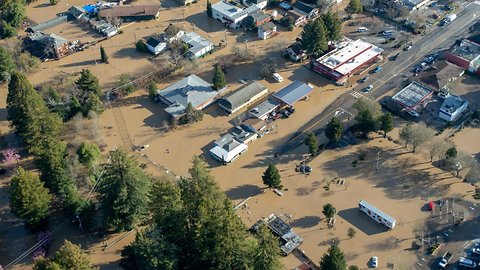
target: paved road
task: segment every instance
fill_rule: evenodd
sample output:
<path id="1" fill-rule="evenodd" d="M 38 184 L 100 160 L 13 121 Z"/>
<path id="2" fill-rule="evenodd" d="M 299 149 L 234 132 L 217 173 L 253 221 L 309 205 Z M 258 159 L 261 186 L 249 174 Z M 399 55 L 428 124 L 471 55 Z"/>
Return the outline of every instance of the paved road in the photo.
<path id="1" fill-rule="evenodd" d="M 359 92 L 365 85 L 354 88 L 338 98 L 332 103 L 321 113 L 310 120 L 288 139 L 284 146 L 280 148 L 277 154 L 282 155 L 291 151 L 303 144 L 305 134 L 312 132 L 319 134 L 323 133 L 323 128 L 333 115 L 342 116 L 342 120 L 348 119 L 352 119 L 353 111 L 352 107 L 357 98 L 364 97 L 373 100 L 377 100 L 384 95 L 396 87 L 400 82 L 408 77 L 410 70 L 428 54 L 450 47 L 458 38 L 466 36 L 470 27 L 476 20 L 480 18 L 480 1 L 464 4 L 464 9 L 458 14 L 456 19 L 444 27 L 438 27 L 422 37 L 415 43 L 409 51 L 401 51 L 396 61 L 385 61 L 382 66 L 382 71 L 371 76 L 367 84 L 371 84 L 375 87 L 367 96 Z"/>

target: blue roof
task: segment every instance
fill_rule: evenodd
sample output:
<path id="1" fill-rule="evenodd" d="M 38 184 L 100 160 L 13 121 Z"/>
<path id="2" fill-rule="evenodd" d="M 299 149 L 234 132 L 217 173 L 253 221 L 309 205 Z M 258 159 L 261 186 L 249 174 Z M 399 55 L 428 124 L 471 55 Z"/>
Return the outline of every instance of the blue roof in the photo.
<path id="1" fill-rule="evenodd" d="M 89 13 L 93 13 L 94 12 L 96 7 L 93 5 L 87 5 L 82 8 L 85 9 L 85 11 Z"/>
<path id="2" fill-rule="evenodd" d="M 293 81 L 293 82 L 284 88 L 277 92 L 273 94 L 273 97 L 277 98 L 279 100 L 291 106 L 293 104 L 307 95 L 313 90 L 313 87 L 308 84 L 301 81 Z"/>

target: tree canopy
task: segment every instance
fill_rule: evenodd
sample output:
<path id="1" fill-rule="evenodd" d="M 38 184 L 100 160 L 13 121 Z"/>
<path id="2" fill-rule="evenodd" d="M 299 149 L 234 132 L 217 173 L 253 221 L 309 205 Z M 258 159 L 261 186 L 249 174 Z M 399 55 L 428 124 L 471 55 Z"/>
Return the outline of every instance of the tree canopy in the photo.
<path id="1" fill-rule="evenodd" d="M 323 21 L 321 18 L 317 18 L 316 20 L 310 21 L 305 25 L 301 34 L 301 43 L 302 47 L 306 50 L 307 54 L 312 55 L 320 55 L 327 51 L 328 47 L 327 32 Z"/>
<path id="2" fill-rule="evenodd" d="M 318 140 L 313 132 L 311 133 L 309 133 L 305 139 L 304 143 L 308 146 L 310 154 L 313 156 L 315 156 L 318 154 L 319 146 Z"/>
<path id="3" fill-rule="evenodd" d="M 92 143 L 85 141 L 78 148 L 76 153 L 80 162 L 81 163 L 85 166 L 89 168 L 92 168 L 96 163 L 101 156 L 101 152 L 100 149 L 96 143 Z"/>
<path id="4" fill-rule="evenodd" d="M 8 25 L 14 28 L 16 28 L 20 26 L 25 18 L 25 11 L 24 2 L 21 0 L 3 0 L 0 4 L 0 11 L 1 20 L 2 20 Z"/>
<path id="5" fill-rule="evenodd" d="M 193 167 L 189 170 L 190 176 L 180 179 L 177 183 L 169 182 L 162 182 L 155 185 L 153 199 L 152 210 L 154 221 L 145 231 L 139 234 L 134 242 L 122 251 L 121 267 L 127 269 L 274 269 L 278 261 L 277 252 L 270 252 L 274 259 L 268 258 L 260 258 L 258 252 L 265 250 L 276 250 L 271 245 L 279 246 L 264 234 L 257 237 L 250 236 L 240 219 L 236 214 L 232 205 L 208 171 L 204 162 L 199 157 L 193 157 Z"/>
<path id="6" fill-rule="evenodd" d="M 263 182 L 267 187 L 272 188 L 280 188 L 282 187 L 281 182 L 281 178 L 280 174 L 278 170 L 274 164 L 270 164 L 267 168 L 262 177 L 263 181 Z"/>
<path id="7" fill-rule="evenodd" d="M 150 194 L 152 185 L 150 177 L 141 170 L 137 161 L 134 157 L 129 156 L 125 150 L 117 149 L 109 153 L 110 162 L 104 165 L 104 174 L 99 188 L 100 196 L 100 202 L 103 210 L 104 224 L 109 228 L 119 231 L 132 229 L 144 220 L 149 214 Z"/>
<path id="8" fill-rule="evenodd" d="M 384 132 L 384 136 L 385 138 L 387 137 L 387 133 L 393 130 L 393 119 L 392 115 L 388 112 L 382 114 L 379 119 L 379 129 L 383 131 Z"/>
<path id="9" fill-rule="evenodd" d="M 100 46 L 100 50 L 101 60 L 103 63 L 109 64 L 109 59 L 108 55 L 107 55 L 104 47 L 102 46 Z"/>
<path id="10" fill-rule="evenodd" d="M 332 245 L 328 250 L 322 257 L 320 263 L 320 269 L 323 270 L 346 270 L 347 268 L 346 260 L 344 254 L 337 245 Z"/>
<path id="11" fill-rule="evenodd" d="M 6 49 L 2 46 L 0 46 L 0 82 L 7 81 L 15 70 L 15 65 L 11 56 Z"/>
<path id="12" fill-rule="evenodd" d="M 330 141 L 334 142 L 338 142 L 340 139 L 343 133 L 343 126 L 339 119 L 337 117 L 333 117 L 329 122 L 326 127 L 325 130 L 325 135 Z"/>
<path id="13" fill-rule="evenodd" d="M 75 81 L 75 85 L 77 90 L 71 101 L 70 106 L 69 118 L 73 117 L 76 113 L 81 112 L 85 116 L 89 116 L 89 112 L 101 113 L 103 110 L 103 104 L 101 100 L 102 93 L 99 82 L 98 78 L 92 74 L 90 70 L 84 68 L 80 73 L 80 77 Z"/>
<path id="14" fill-rule="evenodd" d="M 323 204 L 323 208 L 322 212 L 326 217 L 328 219 L 332 219 L 336 213 L 336 209 L 335 208 L 332 204 L 329 203 L 324 205 Z"/>
<path id="15" fill-rule="evenodd" d="M 361 2 L 361 0 L 350 0 L 349 5 L 348 4 L 347 10 L 352 13 L 362 13 L 363 11 L 363 6 Z"/>
<path id="16" fill-rule="evenodd" d="M 52 198 L 44 184 L 37 175 L 25 170 L 20 166 L 16 175 L 11 179 L 10 188 L 10 205 L 13 212 L 21 218 L 26 220 L 27 224 L 33 227 L 35 227 L 45 220 L 49 212 Z"/>
<path id="17" fill-rule="evenodd" d="M 69 269 L 74 270 L 97 270 L 97 267 L 93 267 L 90 261 L 89 257 L 78 245 L 74 244 L 67 240 L 65 240 L 63 244 L 53 257 L 49 259 L 45 258 L 40 259 L 35 262 L 34 270 L 65 270 Z"/>
<path id="18" fill-rule="evenodd" d="M 328 12 L 321 15 L 321 19 L 322 19 L 326 29 L 327 39 L 329 41 L 337 41 L 341 39 L 342 38 L 341 27 L 342 26 L 341 21 L 338 17 L 337 13 L 334 13 L 330 11 L 328 11 Z"/>
<path id="19" fill-rule="evenodd" d="M 367 136 L 368 134 L 369 133 L 377 130 L 377 123 L 370 110 L 366 109 L 362 109 L 364 110 L 359 111 L 355 118 L 356 122 L 356 127 L 357 125 L 358 130 L 362 132 L 364 136 Z"/>
<path id="20" fill-rule="evenodd" d="M 225 76 L 225 75 L 219 64 L 216 64 L 214 70 L 214 75 L 212 80 L 212 84 L 214 88 L 214 89 L 219 90 L 223 89 L 227 84 L 227 82 Z"/>

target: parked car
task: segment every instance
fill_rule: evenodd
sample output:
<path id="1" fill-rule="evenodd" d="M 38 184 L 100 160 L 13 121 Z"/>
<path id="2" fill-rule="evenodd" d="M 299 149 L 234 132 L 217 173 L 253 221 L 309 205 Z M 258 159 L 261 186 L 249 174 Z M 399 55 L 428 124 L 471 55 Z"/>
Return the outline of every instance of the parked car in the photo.
<path id="1" fill-rule="evenodd" d="M 417 73 L 421 72 L 422 68 L 421 66 L 417 66 L 413 68 L 412 72 L 416 74 L 419 74 Z"/>
<path id="2" fill-rule="evenodd" d="M 363 32 L 367 32 L 368 30 L 368 28 L 364 27 L 359 27 L 357 30 L 357 32 L 360 32 L 358 33 Z"/>
<path id="3" fill-rule="evenodd" d="M 287 107 L 286 110 L 287 111 L 291 114 L 293 114 L 295 111 L 294 107 Z"/>
<path id="4" fill-rule="evenodd" d="M 279 82 L 283 82 L 283 77 L 277 73 L 273 73 L 273 77 L 275 81 Z"/>
<path id="5" fill-rule="evenodd" d="M 428 204 L 428 209 L 429 211 L 433 211 L 434 209 L 434 202 L 432 201 L 431 200 Z"/>
<path id="6" fill-rule="evenodd" d="M 433 2 L 429 4 L 429 7 L 433 7 L 437 6 L 437 2 Z"/>
<path id="7" fill-rule="evenodd" d="M 396 61 L 400 53 L 396 53 L 398 54 L 393 55 L 391 58 L 392 61 Z"/>
<path id="8" fill-rule="evenodd" d="M 412 45 L 406 45 L 408 46 L 404 47 L 404 51 L 409 51 L 412 47 Z"/>
<path id="9" fill-rule="evenodd" d="M 379 66 L 375 67 L 375 69 L 373 71 L 373 73 L 377 73 L 381 71 L 382 69 L 382 67 L 380 66 Z"/>
<path id="10" fill-rule="evenodd" d="M 419 118 L 419 114 L 415 111 L 411 110 L 407 110 L 406 112 L 413 117 L 417 118 L 418 116 Z"/>
<path id="11" fill-rule="evenodd" d="M 382 32 L 382 34 L 385 38 L 386 37 L 393 35 L 393 31 L 391 30 L 386 30 Z"/>
<path id="12" fill-rule="evenodd" d="M 372 85 L 368 85 L 368 86 L 362 89 L 361 91 L 365 93 L 369 93 L 373 88 L 373 86 Z"/>
<path id="13" fill-rule="evenodd" d="M 472 249 L 472 253 L 474 253 L 476 255 L 480 255 L 480 247 L 475 247 L 473 248 Z"/>
<path id="14" fill-rule="evenodd" d="M 285 109 L 282 113 L 285 118 L 289 118 L 291 114 L 291 113 L 286 110 Z"/>
<path id="15" fill-rule="evenodd" d="M 361 83 L 365 83 L 369 78 L 369 76 L 366 76 L 360 80 Z"/>
<path id="16" fill-rule="evenodd" d="M 378 266 L 378 258 L 377 256 L 373 256 L 371 259 L 371 264 L 373 268 L 377 268 Z"/>
<path id="17" fill-rule="evenodd" d="M 246 84 L 246 81 L 242 79 L 238 80 L 238 82 L 242 84 Z"/>

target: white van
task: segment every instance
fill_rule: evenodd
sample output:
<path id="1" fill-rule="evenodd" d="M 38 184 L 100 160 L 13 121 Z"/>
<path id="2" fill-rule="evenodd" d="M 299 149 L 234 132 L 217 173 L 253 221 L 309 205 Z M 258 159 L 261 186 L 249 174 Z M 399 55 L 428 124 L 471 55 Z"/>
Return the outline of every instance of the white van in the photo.
<path id="1" fill-rule="evenodd" d="M 357 29 L 357 32 L 361 33 L 359 32 L 364 32 L 368 31 L 368 28 L 364 27 L 360 27 Z"/>
<path id="2" fill-rule="evenodd" d="M 273 73 L 273 76 L 274 80 L 278 82 L 282 82 L 283 81 L 283 77 L 277 73 Z"/>
<path id="3" fill-rule="evenodd" d="M 464 257 L 460 257 L 459 260 L 459 265 L 467 268 L 474 268 L 476 267 L 476 263 L 470 259 Z"/>
<path id="4" fill-rule="evenodd" d="M 389 36 L 393 35 L 393 31 L 391 30 L 387 30 L 383 31 L 382 35 L 385 36 Z"/>

